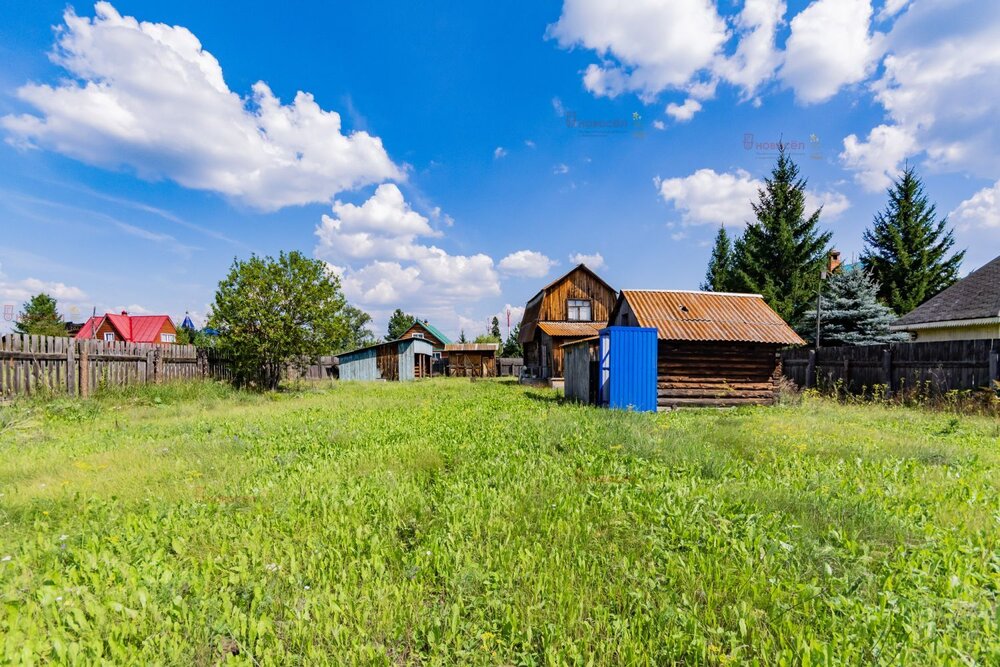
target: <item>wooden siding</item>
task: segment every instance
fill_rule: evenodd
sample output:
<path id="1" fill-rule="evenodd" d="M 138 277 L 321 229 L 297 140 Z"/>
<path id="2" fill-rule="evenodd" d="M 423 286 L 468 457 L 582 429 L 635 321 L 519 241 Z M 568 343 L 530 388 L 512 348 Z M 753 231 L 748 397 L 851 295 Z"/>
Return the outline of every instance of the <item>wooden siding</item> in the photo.
<path id="1" fill-rule="evenodd" d="M 659 340 L 658 345 L 658 366 L 657 371 L 658 407 L 665 408 L 688 406 L 732 406 L 750 404 L 771 405 L 775 399 L 780 370 L 776 354 L 777 349 L 774 345 L 731 342 L 692 342 Z"/>
<path id="2" fill-rule="evenodd" d="M 426 327 L 420 322 L 413 322 L 415 323 L 401 335 L 399 339 L 404 339 L 415 338 L 414 333 L 418 333 L 423 334 L 423 339 L 428 340 L 432 345 L 434 349 L 442 349 L 445 345 L 444 341 L 442 341 Z"/>
<path id="3" fill-rule="evenodd" d="M 597 364 L 597 341 L 589 340 L 563 347 L 565 374 L 564 394 L 567 399 L 589 404 L 596 404 L 598 391 Z"/>
<path id="4" fill-rule="evenodd" d="M 615 292 L 588 272 L 578 267 L 548 289 L 542 298 L 536 321 L 569 321 L 567 303 L 569 299 L 582 299 L 591 301 L 591 321 L 606 323 L 614 306 L 616 297 Z"/>
<path id="5" fill-rule="evenodd" d="M 448 375 L 455 377 L 497 377 L 496 354 L 494 350 L 488 351 L 448 351 Z"/>

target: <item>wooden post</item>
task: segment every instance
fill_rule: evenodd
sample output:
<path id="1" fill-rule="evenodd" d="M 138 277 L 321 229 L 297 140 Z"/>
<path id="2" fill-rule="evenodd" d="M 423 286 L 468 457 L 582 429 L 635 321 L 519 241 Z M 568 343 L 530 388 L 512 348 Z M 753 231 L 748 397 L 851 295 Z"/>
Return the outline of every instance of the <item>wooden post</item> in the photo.
<path id="1" fill-rule="evenodd" d="M 197 349 L 196 352 L 197 366 L 198 374 L 201 379 L 205 379 L 208 375 L 207 360 L 207 351 L 203 349 Z"/>
<path id="2" fill-rule="evenodd" d="M 67 394 L 72 396 L 76 393 L 77 371 L 76 373 L 75 351 L 76 341 L 72 339 L 67 339 L 66 360 L 67 366 L 65 376 Z"/>
<path id="3" fill-rule="evenodd" d="M 80 342 L 79 359 L 79 392 L 80 396 L 85 398 L 89 396 L 90 392 L 89 379 L 89 341 L 84 340 Z"/>
<path id="4" fill-rule="evenodd" d="M 994 349 L 990 352 L 989 363 L 990 388 L 994 389 L 998 388 L 996 383 L 1000 382 L 1000 351 Z"/>
<path id="5" fill-rule="evenodd" d="M 145 383 L 150 384 L 155 383 L 156 379 L 155 356 L 153 350 L 148 350 L 146 355 L 145 378 Z"/>
<path id="6" fill-rule="evenodd" d="M 882 367 L 882 372 L 886 389 L 886 396 L 890 397 L 893 391 L 892 370 L 892 354 L 891 347 L 888 347 L 883 350 Z"/>
<path id="7" fill-rule="evenodd" d="M 805 386 L 807 389 L 816 385 L 816 349 L 809 350 L 808 362 L 807 365 L 805 381 Z"/>

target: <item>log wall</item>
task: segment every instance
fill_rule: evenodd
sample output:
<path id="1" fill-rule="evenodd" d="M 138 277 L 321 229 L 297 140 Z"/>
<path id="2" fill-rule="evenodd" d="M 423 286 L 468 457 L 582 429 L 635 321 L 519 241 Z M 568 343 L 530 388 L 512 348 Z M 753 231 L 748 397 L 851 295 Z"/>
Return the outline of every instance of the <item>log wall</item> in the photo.
<path id="1" fill-rule="evenodd" d="M 780 374 L 780 365 L 775 345 L 728 342 L 692 342 L 659 340 L 658 345 L 657 393 L 659 409 L 688 406 L 713 406 L 720 407 L 753 404 L 769 405 L 774 403 Z"/>

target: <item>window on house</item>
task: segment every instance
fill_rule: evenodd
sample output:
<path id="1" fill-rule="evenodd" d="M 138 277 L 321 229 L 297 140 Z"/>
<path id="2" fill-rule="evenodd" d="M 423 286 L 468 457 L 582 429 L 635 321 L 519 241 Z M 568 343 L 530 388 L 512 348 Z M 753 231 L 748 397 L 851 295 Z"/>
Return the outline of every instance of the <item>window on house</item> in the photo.
<path id="1" fill-rule="evenodd" d="M 115 340 L 115 334 L 112 332 L 107 332 L 103 334 L 103 338 L 105 342 L 114 342 Z"/>
<path id="2" fill-rule="evenodd" d="M 568 299 L 568 320 L 574 320 L 589 321 L 592 319 L 591 314 L 591 302 L 588 300 Z"/>
<path id="3" fill-rule="evenodd" d="M 413 338 L 424 339 L 425 337 L 423 333 L 418 332 L 414 332 L 412 335 Z"/>
<path id="4" fill-rule="evenodd" d="M 162 333 L 160 337 L 161 338 L 161 342 L 166 343 L 172 343 L 176 342 L 176 335 L 172 334 Z"/>

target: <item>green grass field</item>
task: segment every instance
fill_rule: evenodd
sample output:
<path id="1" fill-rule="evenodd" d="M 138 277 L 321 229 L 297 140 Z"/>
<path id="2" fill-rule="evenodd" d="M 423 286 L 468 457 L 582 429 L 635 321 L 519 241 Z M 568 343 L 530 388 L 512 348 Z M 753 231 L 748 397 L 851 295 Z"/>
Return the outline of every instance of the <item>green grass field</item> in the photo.
<path id="1" fill-rule="evenodd" d="M 270 395 L 241 394 L 216 384 L 157 387 L 80 402 L 62 398 L 0 409 L 0 661 L 88 664 L 344 664 L 1000 664 L 1000 429 L 996 421 L 899 408 L 844 406 L 814 398 L 786 407 L 639 415 L 561 404 L 554 393 L 505 383 L 439 380 L 405 384 L 350 384 Z"/>

